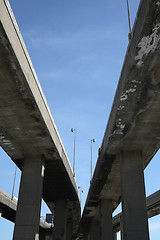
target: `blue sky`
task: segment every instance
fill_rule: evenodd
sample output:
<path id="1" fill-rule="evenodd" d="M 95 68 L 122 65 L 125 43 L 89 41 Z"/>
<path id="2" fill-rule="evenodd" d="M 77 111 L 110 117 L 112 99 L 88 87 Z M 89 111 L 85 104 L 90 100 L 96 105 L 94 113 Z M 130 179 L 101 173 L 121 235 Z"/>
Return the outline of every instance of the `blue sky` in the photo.
<path id="1" fill-rule="evenodd" d="M 83 189 L 82 200 L 82 206 L 84 205 L 90 181 L 90 140 L 96 137 L 96 141 L 93 145 L 93 166 L 96 162 L 98 149 L 100 147 L 110 111 L 127 47 L 128 43 L 128 23 L 126 1 L 117 0 L 113 1 L 103 0 L 99 1 L 95 0 L 57 0 L 35 1 L 9 0 L 37 74 L 49 106 L 71 163 L 73 163 L 73 134 L 70 130 L 72 127 L 77 129 L 76 153 L 76 167 L 75 165 L 77 185 Z M 15 166 L 2 150 L 1 153 L 0 188 L 11 195 L 13 180 Z M 159 152 L 149 165 L 145 172 L 146 190 L 147 196 L 160 189 L 159 178 Z M 2 218 L 0 221 L 0 239 L 10 240 L 13 229 L 13 225 Z M 160 233 L 160 216 L 150 219 L 150 234 L 152 240 L 157 240 Z M 130 4 L 132 25 L 138 8 L 139 0 L 130 0 Z M 16 182 L 15 196 L 18 196 L 18 192 L 20 173 L 18 171 Z M 47 207 L 43 206 L 41 215 L 45 215 Z"/>

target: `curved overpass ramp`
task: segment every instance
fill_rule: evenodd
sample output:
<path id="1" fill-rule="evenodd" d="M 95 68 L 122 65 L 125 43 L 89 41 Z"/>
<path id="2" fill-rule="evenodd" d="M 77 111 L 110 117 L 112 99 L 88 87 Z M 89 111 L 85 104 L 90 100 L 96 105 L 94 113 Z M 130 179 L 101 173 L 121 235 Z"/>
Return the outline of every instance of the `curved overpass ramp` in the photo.
<path id="1" fill-rule="evenodd" d="M 76 235 L 80 214 L 80 205 L 77 186 L 68 158 L 49 109 L 38 80 L 16 22 L 9 4 L 8 0 L 0 0 L 0 113 L 0 145 L 15 163 L 22 171 L 22 177 L 20 191 L 19 210 L 25 204 L 36 201 L 33 205 L 38 204 L 38 210 L 40 205 L 40 200 L 41 193 L 44 200 L 48 205 L 52 212 L 58 211 L 55 206 L 65 205 L 66 218 L 72 226 L 72 236 Z M 20 226 L 23 216 L 19 217 L 20 219 L 16 226 Z M 28 214 L 27 209 L 21 215 Z M 37 195 L 37 199 L 33 198 L 32 194 Z M 17 236 L 15 239 L 19 239 Z M 42 189 L 43 184 L 43 193 Z"/>

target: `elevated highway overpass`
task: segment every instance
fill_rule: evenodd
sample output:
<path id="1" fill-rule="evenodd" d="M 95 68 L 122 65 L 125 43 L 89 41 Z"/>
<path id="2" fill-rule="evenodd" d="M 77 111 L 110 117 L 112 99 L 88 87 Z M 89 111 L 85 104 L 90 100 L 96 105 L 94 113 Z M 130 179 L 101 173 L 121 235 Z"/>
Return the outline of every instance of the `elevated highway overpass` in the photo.
<path id="1" fill-rule="evenodd" d="M 80 215 L 80 204 L 77 185 L 67 155 L 48 106 L 29 56 L 10 6 L 8 0 L 0 0 L 0 113 L 0 145 L 10 157 L 15 164 L 22 170 L 20 189 L 15 226 L 14 235 L 13 239 L 38 239 L 38 233 L 41 198 L 42 197 L 52 212 L 55 216 L 55 227 L 57 226 L 55 233 L 55 238 L 65 235 L 65 226 L 68 226 L 70 238 L 76 236 Z"/>
<path id="2" fill-rule="evenodd" d="M 82 216 L 81 225 L 84 233 L 85 239 L 91 238 L 92 239 L 113 239 L 112 213 L 122 200 L 122 208 L 124 240 L 135 240 L 149 239 L 147 216 L 146 201 L 143 171 L 156 153 L 160 146 L 160 74 L 160 0 L 141 0 L 132 32 L 132 37 L 129 43 L 113 104 L 108 122 L 106 128 L 92 180 Z"/>

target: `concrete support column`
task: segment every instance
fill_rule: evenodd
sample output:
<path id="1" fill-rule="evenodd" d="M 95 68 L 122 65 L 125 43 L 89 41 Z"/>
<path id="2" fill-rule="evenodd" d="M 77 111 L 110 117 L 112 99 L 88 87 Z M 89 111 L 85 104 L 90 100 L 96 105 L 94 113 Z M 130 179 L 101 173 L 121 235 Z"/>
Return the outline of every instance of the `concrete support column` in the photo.
<path id="1" fill-rule="evenodd" d="M 90 238 L 89 239 L 90 233 L 90 224 L 88 223 L 84 223 L 82 227 L 82 235 L 81 235 L 83 240 L 89 240 Z"/>
<path id="2" fill-rule="evenodd" d="M 46 240 L 46 234 L 44 230 L 40 228 L 39 233 L 39 240 Z"/>
<path id="3" fill-rule="evenodd" d="M 92 224 L 91 222 L 90 233 L 90 239 L 93 240 L 100 240 L 100 230 L 99 221 L 95 220 L 93 220 Z"/>
<path id="4" fill-rule="evenodd" d="M 106 199 L 102 199 L 100 203 L 100 220 L 101 238 L 99 239 L 104 240 L 113 240 L 114 238 L 113 230 L 112 217 L 112 200 Z"/>
<path id="5" fill-rule="evenodd" d="M 123 231 L 124 227 L 123 226 L 123 215 L 121 215 L 120 218 L 120 230 L 121 240 L 122 240 L 124 239 L 123 234 L 124 236 Z"/>
<path id="6" fill-rule="evenodd" d="M 82 240 L 83 239 L 84 240 L 88 240 L 89 238 L 89 233 L 84 233 L 83 236 Z"/>
<path id="7" fill-rule="evenodd" d="M 15 224 L 14 232 L 13 236 L 13 240 L 38 240 L 39 238 L 39 228 L 40 214 L 41 204 L 42 188 L 43 184 L 44 168 L 44 160 L 39 157 L 36 156 L 32 157 L 25 158 L 23 164 L 21 180 L 19 194 L 17 210 Z"/>
<path id="8" fill-rule="evenodd" d="M 67 221 L 66 234 L 66 240 L 72 240 L 72 233 L 73 225 L 72 221 Z"/>
<path id="9" fill-rule="evenodd" d="M 121 152 L 121 183 L 122 201 L 122 205 L 123 227 L 123 240 L 149 240 L 148 222 L 146 204 L 145 186 L 144 181 L 143 165 L 143 161 L 141 151 L 135 151 L 131 152 Z"/>
<path id="10" fill-rule="evenodd" d="M 55 204 L 55 210 L 54 231 L 53 239 L 56 240 L 65 240 L 66 238 L 66 212 L 67 208 L 66 201 L 62 200 L 57 200 Z"/>

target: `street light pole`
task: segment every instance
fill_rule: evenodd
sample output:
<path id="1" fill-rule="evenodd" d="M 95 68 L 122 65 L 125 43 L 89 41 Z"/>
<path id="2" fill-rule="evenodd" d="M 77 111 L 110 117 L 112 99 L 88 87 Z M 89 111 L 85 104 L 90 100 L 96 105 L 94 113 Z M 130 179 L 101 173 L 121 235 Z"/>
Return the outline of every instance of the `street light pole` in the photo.
<path id="1" fill-rule="evenodd" d="M 17 170 L 17 165 L 15 168 L 14 179 L 13 184 L 12 195 L 12 199 L 13 201 L 14 193 L 15 183 Z"/>
<path id="2" fill-rule="evenodd" d="M 128 15 L 129 29 L 129 33 L 128 38 L 129 36 L 129 40 L 130 42 L 132 35 L 131 37 L 132 33 L 131 24 L 130 11 L 129 4 L 129 0 L 127 0 L 127 5 Z"/>
<path id="3" fill-rule="evenodd" d="M 91 183 L 92 177 L 92 143 L 96 142 L 96 139 L 91 139 L 91 170 L 90 181 Z"/>
<path id="4" fill-rule="evenodd" d="M 75 149 L 76 145 L 76 129 L 72 128 L 71 127 L 71 132 L 74 132 L 74 148 L 73 161 L 73 171 L 75 177 L 75 153 L 76 147 Z"/>
<path id="5" fill-rule="evenodd" d="M 80 206 L 82 202 L 82 195 L 83 191 L 79 185 L 78 187 L 80 194 Z"/>

